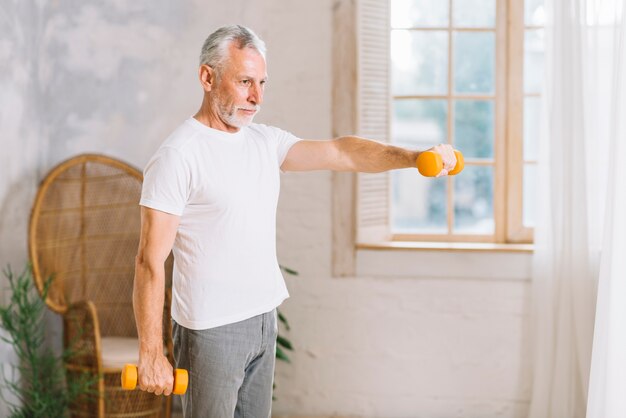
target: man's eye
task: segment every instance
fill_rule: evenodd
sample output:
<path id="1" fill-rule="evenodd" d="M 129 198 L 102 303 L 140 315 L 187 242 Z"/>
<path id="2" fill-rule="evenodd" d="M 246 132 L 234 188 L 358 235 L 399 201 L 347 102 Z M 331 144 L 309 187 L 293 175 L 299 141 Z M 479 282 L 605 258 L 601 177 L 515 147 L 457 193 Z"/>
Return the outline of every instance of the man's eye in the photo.
<path id="1" fill-rule="evenodd" d="M 250 80 L 242 80 L 242 84 L 247 85 L 251 84 L 250 83 Z"/>

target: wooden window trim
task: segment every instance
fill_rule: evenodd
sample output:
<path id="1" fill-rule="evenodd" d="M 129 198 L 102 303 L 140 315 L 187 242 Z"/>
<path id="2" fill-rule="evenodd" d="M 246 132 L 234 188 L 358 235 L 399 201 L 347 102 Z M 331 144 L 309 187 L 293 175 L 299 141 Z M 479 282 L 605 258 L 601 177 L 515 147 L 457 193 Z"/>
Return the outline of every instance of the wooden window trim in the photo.
<path id="1" fill-rule="evenodd" d="M 508 123 L 507 142 L 508 151 L 507 156 L 507 204 L 508 208 L 507 227 L 507 241 L 513 243 L 533 243 L 533 229 L 523 226 L 523 180 L 524 158 L 523 150 L 524 134 L 523 129 L 524 97 L 534 95 L 524 94 L 523 78 L 524 56 L 524 43 L 525 29 L 538 29 L 542 27 L 530 26 L 525 26 L 524 1 L 509 0 L 508 51 L 508 89 L 509 93 L 507 119 Z"/>
<path id="2" fill-rule="evenodd" d="M 332 133 L 334 137 L 353 134 L 356 130 L 357 124 L 356 118 L 357 112 L 357 81 L 356 0 L 337 0 L 333 12 L 333 34 L 332 69 L 333 73 L 332 94 Z M 354 276 L 356 265 L 356 175 L 348 172 L 332 172 L 332 272 L 334 277 Z"/>

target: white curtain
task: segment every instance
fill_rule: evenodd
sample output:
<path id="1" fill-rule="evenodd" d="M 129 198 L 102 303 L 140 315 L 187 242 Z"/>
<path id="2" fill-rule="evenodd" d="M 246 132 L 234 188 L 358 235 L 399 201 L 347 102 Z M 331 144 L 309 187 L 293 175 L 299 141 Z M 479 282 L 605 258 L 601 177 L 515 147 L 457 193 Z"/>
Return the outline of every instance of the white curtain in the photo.
<path id="1" fill-rule="evenodd" d="M 626 52 L 623 26 L 624 0 L 546 0 L 546 71 L 544 95 L 543 127 L 537 189 L 539 209 L 535 231 L 535 250 L 533 280 L 533 386 L 529 418 L 626 417 L 626 384 L 626 310 L 620 312 L 626 304 L 626 255 L 623 244 L 626 236 L 624 196 L 626 185 L 626 165 L 624 119 L 626 115 Z"/>
<path id="2" fill-rule="evenodd" d="M 611 85 L 611 101 L 613 105 L 610 121 L 610 149 L 609 183 L 607 193 L 607 203 L 597 302 L 596 317 L 587 412 L 587 418 L 626 418 L 626 0 L 621 5 L 621 17 L 618 21 L 619 9 L 609 11 L 609 16 L 614 16 L 617 24 L 613 29 L 608 31 L 614 42 L 614 54 L 613 58 L 615 71 Z"/>

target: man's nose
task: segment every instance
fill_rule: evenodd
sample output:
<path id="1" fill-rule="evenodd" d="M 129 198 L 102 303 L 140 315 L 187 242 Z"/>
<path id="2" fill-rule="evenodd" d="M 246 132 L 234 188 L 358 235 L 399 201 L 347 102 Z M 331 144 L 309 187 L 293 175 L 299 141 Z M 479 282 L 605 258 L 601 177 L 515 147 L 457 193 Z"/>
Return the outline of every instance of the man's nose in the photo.
<path id="1" fill-rule="evenodd" d="M 249 93 L 248 101 L 256 105 L 261 105 L 263 101 L 263 87 L 258 83 L 256 83 L 251 86 Z"/>

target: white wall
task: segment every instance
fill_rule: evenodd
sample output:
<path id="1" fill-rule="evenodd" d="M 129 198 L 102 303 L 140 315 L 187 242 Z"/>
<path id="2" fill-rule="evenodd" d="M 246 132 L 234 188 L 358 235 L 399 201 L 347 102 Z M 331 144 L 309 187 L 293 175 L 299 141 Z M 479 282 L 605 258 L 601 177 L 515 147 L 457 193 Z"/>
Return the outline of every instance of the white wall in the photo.
<path id="1" fill-rule="evenodd" d="M 12 263 L 17 270 L 26 259 L 26 227 L 37 181 L 56 163 L 81 152 L 102 152 L 142 167 L 168 133 L 197 109 L 202 94 L 196 80 L 197 54 L 206 35 L 221 24 L 240 23 L 252 27 L 268 44 L 269 85 L 259 121 L 276 125 L 305 138 L 328 138 L 331 134 L 331 34 L 332 0 L 305 1 L 251 0 L 174 2 L 139 0 L 131 2 L 0 0 L 0 229 L 0 264 Z M 485 255 L 453 253 L 444 258 L 443 265 L 453 265 L 461 257 L 472 266 L 493 269 L 496 274 L 421 274 L 415 267 L 429 262 L 431 254 L 395 256 L 362 254 L 360 258 L 379 257 L 378 265 L 389 265 L 387 278 L 364 267 L 359 278 L 331 278 L 331 177 L 329 173 L 286 174 L 279 209 L 278 245 L 281 262 L 301 272 L 299 277 L 287 279 L 292 296 L 282 307 L 294 329 L 287 335 L 297 346 L 290 365 L 278 364 L 276 415 L 395 417 L 524 417 L 529 397 L 528 303 L 527 256 L 518 256 L 515 263 Z M 0 344 L 0 362 L 11 360 L 9 348 Z M 5 301 L 5 284 L 2 280 L 2 297 Z M 0 417 L 7 413 L 0 404 Z"/>

